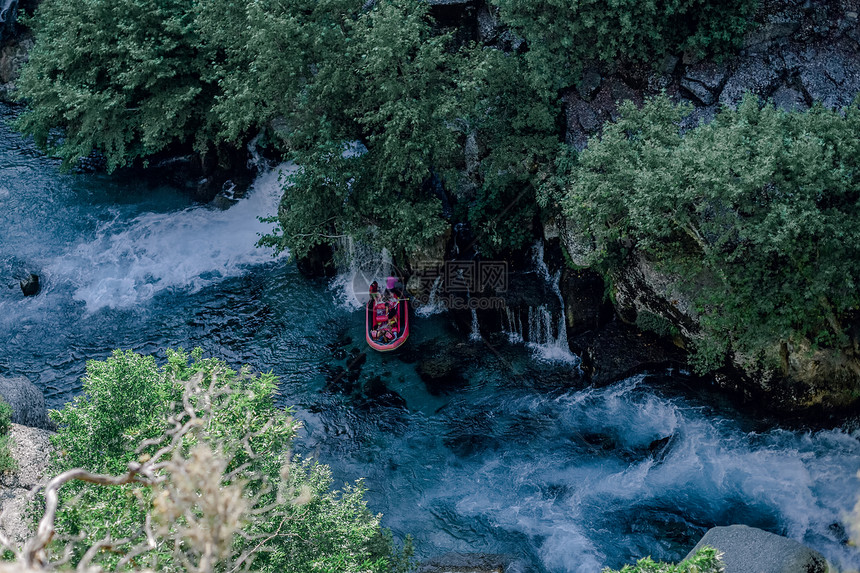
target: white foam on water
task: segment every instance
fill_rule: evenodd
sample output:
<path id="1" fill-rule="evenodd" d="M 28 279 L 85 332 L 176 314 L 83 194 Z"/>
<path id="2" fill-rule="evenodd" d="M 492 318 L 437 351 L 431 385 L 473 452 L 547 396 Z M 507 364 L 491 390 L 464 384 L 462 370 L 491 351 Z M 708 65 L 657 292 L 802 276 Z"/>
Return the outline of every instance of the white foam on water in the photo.
<path id="1" fill-rule="evenodd" d="M 227 210 L 219 210 L 206 206 L 194 206 L 171 213 L 144 213 L 129 221 L 114 220 L 102 223 L 94 238 L 72 245 L 66 253 L 50 262 L 46 270 L 55 280 L 75 284 L 73 299 L 85 302 L 89 313 L 104 308 L 130 308 L 141 304 L 166 291 L 186 291 L 192 293 L 223 279 L 242 275 L 249 267 L 273 261 L 273 250 L 255 247 L 260 235 L 272 231 L 272 224 L 260 222 L 259 218 L 276 214 L 282 191 L 279 174 L 295 170 L 294 164 L 286 164 L 259 176 L 245 198 Z"/>
<path id="2" fill-rule="evenodd" d="M 556 397 L 530 395 L 508 399 L 494 411 L 500 428 L 509 428 L 501 420 L 523 420 L 516 427 L 526 433 L 504 435 L 504 450 L 492 449 L 453 462 L 433 460 L 439 471 L 421 481 L 421 499 L 430 506 L 451 508 L 447 528 L 466 523 L 528 539 L 546 571 L 598 573 L 612 558 L 632 562 L 651 553 L 656 558 L 679 559 L 691 546 L 671 546 L 664 537 L 663 520 L 676 520 L 680 527 L 744 523 L 765 528 L 813 547 L 842 570 L 858 570 L 860 553 L 842 543 L 835 524 L 843 523 L 860 492 L 860 482 L 855 475 L 860 463 L 860 433 L 836 429 L 813 432 L 774 430 L 761 434 L 743 432 L 733 421 L 707 415 L 681 398 L 666 398 L 653 392 L 639 375 L 612 387 L 568 392 Z M 605 437 L 610 446 L 589 445 L 588 435 Z"/>

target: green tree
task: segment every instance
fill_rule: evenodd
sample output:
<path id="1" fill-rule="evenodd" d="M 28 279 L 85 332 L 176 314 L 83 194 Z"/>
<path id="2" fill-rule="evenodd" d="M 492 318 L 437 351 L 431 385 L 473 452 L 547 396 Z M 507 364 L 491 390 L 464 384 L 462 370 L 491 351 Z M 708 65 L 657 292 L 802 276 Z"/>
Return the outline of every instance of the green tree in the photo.
<path id="1" fill-rule="evenodd" d="M 593 236 L 598 247 L 592 261 L 610 267 L 620 265 L 632 246 L 683 279 L 682 287 L 696 299 L 705 336 L 697 350 L 701 370 L 720 366 L 726 351 L 732 349 L 779 366 L 779 353 L 763 351 L 779 347 L 778 342 L 806 339 L 823 346 L 841 348 L 849 342 L 849 329 L 860 303 L 856 288 L 860 277 L 860 231 L 854 223 L 860 215 L 860 169 L 856 134 L 860 128 L 860 105 L 856 102 L 842 113 L 817 106 L 807 112 L 783 112 L 750 96 L 735 110 L 723 110 L 713 122 L 681 135 L 677 122 L 689 109 L 674 105 L 665 97 L 654 98 L 639 109 L 629 103 L 622 106 L 621 117 L 590 143 L 571 170 L 564 206 L 569 217 Z"/>
<path id="2" fill-rule="evenodd" d="M 714 548 L 704 547 L 691 557 L 677 564 L 654 562 L 649 556 L 640 560 L 634 565 L 625 565 L 622 569 L 615 571 L 608 569 L 604 569 L 603 573 L 720 573 L 724 572 L 724 566 L 720 559 L 720 555 Z"/>
<path id="3" fill-rule="evenodd" d="M 36 35 L 36 43 L 18 81 L 18 97 L 28 104 L 28 109 L 19 119 L 18 128 L 34 137 L 37 144 L 60 156 L 66 168 L 95 150 L 105 154 L 109 171 L 178 144 L 190 144 L 203 151 L 212 141 L 212 117 L 210 112 L 215 86 L 207 80 L 207 58 L 194 27 L 193 3 L 189 0 L 89 0 L 74 4 L 47 0 L 41 3 L 30 23 Z"/>
<path id="4" fill-rule="evenodd" d="M 461 52 L 459 82 L 462 120 L 474 136 L 478 154 L 474 159 L 480 162 L 468 181 L 455 181 L 453 186 L 460 199 L 461 218 L 469 221 L 477 237 L 479 247 L 484 253 L 496 255 L 520 248 L 534 240 L 539 211 L 535 202 L 536 180 L 543 166 L 553 158 L 559 145 L 562 131 L 559 120 L 560 107 L 558 99 L 552 91 L 538 89 L 529 81 L 527 63 L 521 55 L 478 45 Z"/>
<path id="5" fill-rule="evenodd" d="M 429 243 L 445 230 L 439 199 L 421 188 L 433 172 L 448 173 L 456 159 L 458 134 L 451 124 L 455 117 L 456 87 L 447 35 L 434 35 L 425 4 L 402 0 L 381 0 L 344 24 L 345 51 L 320 62 L 296 113 L 303 119 L 292 122 L 291 143 L 299 170 L 286 183 L 279 213 L 280 233 L 264 240 L 300 256 L 315 244 L 330 242 L 335 236 L 350 235 L 377 246 L 408 250 Z"/>

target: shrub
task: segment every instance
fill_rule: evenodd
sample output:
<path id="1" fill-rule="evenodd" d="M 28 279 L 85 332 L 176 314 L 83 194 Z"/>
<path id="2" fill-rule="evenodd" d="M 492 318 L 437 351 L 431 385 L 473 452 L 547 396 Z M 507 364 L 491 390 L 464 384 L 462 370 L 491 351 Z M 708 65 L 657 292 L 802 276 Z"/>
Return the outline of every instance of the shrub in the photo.
<path id="1" fill-rule="evenodd" d="M 643 558 L 634 565 L 626 565 L 618 571 L 604 569 L 603 573 L 722 573 L 725 569 L 720 559 L 720 555 L 714 548 L 704 547 L 689 559 L 676 564 L 671 564 L 653 561 L 650 557 Z"/>
<path id="2" fill-rule="evenodd" d="M 200 353 L 169 352 L 167 364 L 159 368 L 151 358 L 117 350 L 108 360 L 88 362 L 83 394 L 52 415 L 58 426 L 51 470 L 60 474 L 48 488 L 59 491 L 59 505 L 54 517 L 49 503 L 46 514 L 60 541 L 48 547 L 51 560 L 71 551 L 72 564 L 118 570 L 133 562 L 161 571 L 180 570 L 212 571 L 252 564 L 255 570 L 308 572 L 339 571 L 388 571 L 389 558 L 398 563 L 389 543 L 379 544 L 379 519 L 365 508 L 362 482 L 331 492 L 332 476 L 327 466 L 291 455 L 289 449 L 298 425 L 287 412 L 277 409 L 271 401 L 276 382 L 272 375 L 233 371 L 216 359 L 204 359 Z M 101 542 L 109 544 L 111 551 L 97 551 Z M 85 480 L 112 487 L 93 487 Z"/>
<path id="3" fill-rule="evenodd" d="M 0 398 L 0 435 L 7 435 L 11 429 L 11 423 L 12 409 L 8 402 L 1 397 Z"/>
<path id="4" fill-rule="evenodd" d="M 11 452 L 11 446 L 12 436 L 5 434 L 0 436 L 0 472 L 12 471 L 17 469 L 17 463 Z"/>
<path id="5" fill-rule="evenodd" d="M 194 28 L 193 2 L 188 0 L 90 0 L 73 5 L 57 0 L 45 0 L 29 22 L 35 32 L 36 42 L 18 80 L 18 96 L 30 106 L 17 123 L 19 128 L 34 137 L 36 143 L 61 157 L 66 168 L 95 150 L 105 155 L 109 171 L 129 164 L 137 158 L 144 158 L 176 144 L 189 143 L 202 150 L 211 141 L 210 114 L 214 86 L 208 79 L 209 57 Z"/>
<path id="6" fill-rule="evenodd" d="M 572 85 L 578 79 L 584 64 L 595 61 L 612 62 L 623 60 L 638 62 L 657 62 L 666 54 L 676 54 L 688 49 L 697 55 L 726 52 L 739 46 L 757 4 L 756 0 L 717 1 L 713 0 L 622 0 L 608 3 L 601 0 L 583 0 L 572 2 L 565 0 L 492 0 L 499 7 L 501 20 L 523 37 L 528 44 L 527 59 L 535 84 L 557 89 Z"/>

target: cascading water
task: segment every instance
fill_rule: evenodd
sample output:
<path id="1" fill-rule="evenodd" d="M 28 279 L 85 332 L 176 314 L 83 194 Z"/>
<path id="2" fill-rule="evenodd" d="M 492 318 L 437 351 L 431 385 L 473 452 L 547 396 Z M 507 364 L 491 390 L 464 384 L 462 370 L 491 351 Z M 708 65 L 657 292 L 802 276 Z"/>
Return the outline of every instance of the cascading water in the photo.
<path id="1" fill-rule="evenodd" d="M 335 251 L 335 261 L 339 271 L 336 277 L 330 282 L 330 289 L 337 295 L 340 306 L 346 309 L 355 310 L 362 309 L 369 299 L 369 285 L 375 280 L 383 288 L 385 278 L 393 275 L 402 276 L 393 266 L 390 253 L 385 249 L 378 251 L 366 245 L 359 243 L 349 236 L 344 236 L 337 239 Z"/>
<path id="2" fill-rule="evenodd" d="M 79 392 L 86 359 L 102 359 L 115 348 L 133 349 L 163 359 L 164 348 L 201 346 L 206 354 L 280 376 L 278 403 L 293 406 L 304 425 L 294 449 L 331 465 L 336 485 L 366 477 L 368 508 L 400 537 L 412 533 L 421 558 L 452 551 L 509 554 L 523 561 L 523 569 L 540 573 L 596 572 L 646 556 L 668 560 L 681 559 L 710 525 L 753 524 L 806 543 L 844 570 L 860 568 L 858 552 L 847 544 L 843 524 L 859 493 L 860 437 L 855 421 L 835 430 L 795 430 L 750 418 L 710 396 L 690 393 L 683 375 L 638 376 L 605 388 L 572 387 L 569 363 L 534 360 L 535 353 L 515 345 L 494 353 L 463 342 L 444 313 L 415 319 L 407 348 L 395 355 L 369 352 L 363 343 L 364 315 L 339 302 L 339 292 L 302 277 L 286 259 L 252 247 L 261 228 L 255 216 L 274 214 L 279 186 L 275 173 L 262 174 L 250 195 L 225 213 L 193 205 L 179 193 L 156 184 L 95 175 L 67 176 L 0 121 L 0 280 L 0 375 L 24 375 L 44 390 L 49 406 L 57 409 Z M 454 355 L 463 386 L 431 392 L 417 369 Z M 559 340 L 558 324 L 533 311 L 532 318 L 540 327 L 530 328 L 528 312 L 505 311 L 509 331 Z M 331 388 L 326 374 L 347 364 L 342 352 L 368 353 L 353 388 Z M 13 275 L 18 268 L 43 274 L 46 288 L 36 297 L 24 298 Z M 378 401 L 370 383 L 374 377 L 403 400 Z M 343 271 L 334 284 L 351 285 L 357 267 Z M 0 106 L 1 119 L 10 119 L 8 109 Z"/>
<path id="3" fill-rule="evenodd" d="M 444 305 L 440 303 L 438 294 L 442 284 L 442 277 L 438 275 L 435 279 L 429 291 L 426 302 L 420 301 L 423 303 L 412 305 L 415 309 L 415 314 L 422 317 L 427 317 L 444 312 L 446 309 Z"/>
<path id="4" fill-rule="evenodd" d="M 275 213 L 281 192 L 278 182 L 279 172 L 293 170 L 294 166 L 285 164 L 281 169 L 267 172 L 257 180 L 246 199 L 228 210 L 219 210 L 196 205 L 173 213 L 142 213 L 129 221 L 114 217 L 97 225 L 92 239 L 85 238 L 47 263 L 43 271 L 49 282 L 75 286 L 72 299 L 84 302 L 88 311 L 93 312 L 105 307 L 116 308 L 134 307 L 164 291 L 182 289 L 194 293 L 218 280 L 244 274 L 247 268 L 272 260 L 272 251 L 253 247 L 260 235 L 272 227 L 259 221 L 259 217 Z"/>
<path id="5" fill-rule="evenodd" d="M 471 312 L 472 319 L 471 321 L 471 325 L 470 340 L 474 341 L 478 341 L 482 340 L 482 334 L 481 336 L 479 321 L 476 309 L 472 309 Z"/>
<path id="6" fill-rule="evenodd" d="M 506 307 L 504 320 L 506 328 L 505 332 L 511 342 L 525 342 L 534 352 L 542 360 L 578 364 L 580 360 L 569 348 L 564 313 L 565 304 L 559 286 L 561 270 L 551 276 L 544 258 L 544 249 L 542 241 L 538 241 L 532 248 L 532 258 L 538 277 L 550 287 L 558 302 L 559 311 L 554 315 L 548 304 L 528 306 L 525 326 L 519 309 L 512 310 Z"/>

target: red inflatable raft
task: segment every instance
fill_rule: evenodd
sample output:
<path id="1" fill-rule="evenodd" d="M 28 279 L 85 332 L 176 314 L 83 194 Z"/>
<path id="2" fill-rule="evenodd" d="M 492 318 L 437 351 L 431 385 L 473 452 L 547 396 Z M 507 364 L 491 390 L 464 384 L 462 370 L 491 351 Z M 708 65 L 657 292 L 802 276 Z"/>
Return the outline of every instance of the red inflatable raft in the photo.
<path id="1" fill-rule="evenodd" d="M 408 301 L 404 298 L 387 301 L 375 302 L 373 296 L 366 306 L 366 339 L 369 346 L 378 351 L 383 352 L 395 350 L 404 344 L 409 335 L 408 308 Z"/>

